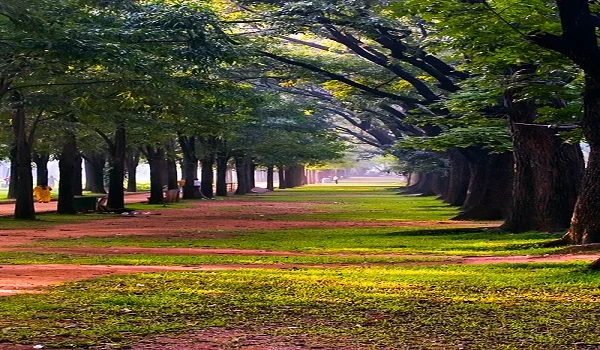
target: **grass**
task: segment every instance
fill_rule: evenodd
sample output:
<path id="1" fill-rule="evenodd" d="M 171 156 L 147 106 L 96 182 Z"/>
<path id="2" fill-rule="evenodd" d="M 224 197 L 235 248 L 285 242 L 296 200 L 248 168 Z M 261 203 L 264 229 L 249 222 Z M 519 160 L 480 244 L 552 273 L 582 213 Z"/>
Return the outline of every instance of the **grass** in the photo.
<path id="1" fill-rule="evenodd" d="M 589 271 L 585 263 L 477 265 L 392 266 L 393 263 L 439 261 L 446 255 L 513 255 L 550 253 L 558 248 L 544 248 L 539 244 L 561 235 L 531 232 L 514 235 L 477 228 L 451 227 L 437 223 L 456 214 L 456 210 L 434 199 L 399 195 L 383 186 L 339 186 L 313 186 L 233 199 L 222 219 L 257 216 L 235 204 L 239 201 L 289 202 L 291 207 L 312 208 L 311 212 L 294 211 L 286 215 L 264 214 L 261 219 L 316 221 L 430 221 L 427 226 L 385 227 L 327 227 L 218 231 L 209 239 L 210 230 L 201 229 L 173 232 L 152 236 L 116 236 L 39 241 L 37 246 L 54 247 L 98 247 L 121 246 L 158 247 L 203 247 L 297 251 L 317 254 L 350 253 L 359 255 L 298 256 L 170 255 L 133 254 L 127 255 L 83 255 L 47 253 L 0 252 L 0 264 L 24 264 L 47 263 L 129 265 L 282 264 L 364 264 L 359 267 L 272 269 L 247 269 L 207 272 L 179 272 L 112 276 L 70 283 L 49 289 L 43 293 L 0 298 L 0 342 L 69 347 L 101 346 L 107 348 L 126 347 L 145 337 L 185 335 L 209 327 L 239 328 L 250 334 L 283 335 L 290 338 L 314 340 L 316 344 L 351 344 L 348 348 L 373 349 L 567 349 L 600 348 L 600 336 L 596 328 L 600 320 L 600 273 Z M 45 214 L 31 228 L 105 217 L 100 215 L 68 216 Z M 0 227 L 23 228 L 22 222 L 0 219 Z M 127 205 L 134 210 L 163 210 L 163 206 Z M 372 255 L 387 253 L 415 255 L 394 257 Z M 188 207 L 187 202 L 168 206 L 175 209 Z M 432 254 L 427 259 L 417 254 Z"/>
<path id="2" fill-rule="evenodd" d="M 105 214 L 101 215 L 95 214 L 85 214 L 67 215 L 52 213 L 38 213 L 36 216 L 36 220 L 21 220 L 10 217 L 0 217 L 0 232 L 3 230 L 26 229 L 42 229 L 51 226 L 82 222 L 92 220 L 97 220 L 105 218 L 113 215 Z"/>
<path id="3" fill-rule="evenodd" d="M 19 265 L 30 264 L 70 264 L 93 265 L 124 265 L 147 266 L 167 265 L 172 266 L 187 266 L 217 264 L 273 265 L 278 264 L 306 264 L 310 265 L 319 264 L 385 264 L 419 262 L 429 262 L 446 261 L 444 257 L 418 257 L 403 256 L 397 257 L 375 256 L 273 256 L 247 255 L 163 255 L 141 254 L 107 255 L 88 255 L 28 252 L 0 252 L 0 264 L 15 264 Z"/>
<path id="4" fill-rule="evenodd" d="M 533 265 L 453 266 L 394 268 L 373 267 L 367 268 L 221 271 L 115 276 L 73 283 L 53 289 L 44 295 L 21 295 L 0 299 L 0 341 L 68 346 L 111 344 L 125 346 L 140 337 L 167 332 L 187 332 L 212 326 L 225 327 L 260 328 L 262 332 L 283 332 L 289 334 L 303 334 L 313 337 L 349 337 L 363 343 L 365 349 L 384 347 L 413 349 L 434 348 L 519 349 L 561 349 L 593 347 L 600 343 L 600 335 L 597 331 L 600 274 L 590 272 L 581 264 L 539 264 Z"/>
<path id="5" fill-rule="evenodd" d="M 131 236 L 87 237 L 67 239 L 39 241 L 31 246 L 58 247 L 114 247 L 123 246 L 146 247 L 201 248 L 205 247 L 216 248 L 261 249 L 314 253 L 395 254 L 475 255 L 508 255 L 545 254 L 561 248 L 542 248 L 541 243 L 561 236 L 557 234 L 530 233 L 514 234 L 498 232 L 486 232 L 481 229 L 436 227 L 426 227 L 323 228 L 267 230 L 252 230 L 215 233 L 215 238 L 197 238 L 197 234 L 206 237 L 206 231 L 182 232 L 175 237 Z"/>

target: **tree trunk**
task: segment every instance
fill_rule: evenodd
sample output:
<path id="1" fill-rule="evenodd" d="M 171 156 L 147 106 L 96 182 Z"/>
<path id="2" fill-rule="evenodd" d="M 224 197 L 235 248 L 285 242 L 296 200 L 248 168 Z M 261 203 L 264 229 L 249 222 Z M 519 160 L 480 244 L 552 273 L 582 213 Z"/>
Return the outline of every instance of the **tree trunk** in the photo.
<path id="1" fill-rule="evenodd" d="M 16 199 L 18 173 L 17 150 L 16 143 L 11 146 L 10 155 L 10 163 L 11 161 L 9 180 L 9 187 L 7 197 L 7 199 Z"/>
<path id="2" fill-rule="evenodd" d="M 79 153 L 77 153 L 74 162 L 73 167 L 74 165 L 74 174 L 73 187 L 74 195 L 82 195 L 83 193 L 83 186 L 82 167 L 83 161 Z"/>
<path id="3" fill-rule="evenodd" d="M 104 171 L 106 163 L 106 156 L 101 153 L 84 154 L 86 173 L 86 190 L 90 191 L 94 193 L 106 193 L 105 187 L 105 183 L 104 179 L 105 175 Z"/>
<path id="4" fill-rule="evenodd" d="M 26 131 L 25 118 L 26 118 L 21 95 L 15 92 L 15 101 L 17 105 L 13 117 L 12 124 L 14 133 L 16 149 L 16 176 L 11 176 L 11 182 L 15 180 L 16 198 L 14 217 L 20 219 L 35 220 L 35 212 L 33 198 L 33 180 L 31 162 L 31 144 L 27 137 Z"/>
<path id="5" fill-rule="evenodd" d="M 150 189 L 150 197 L 148 203 L 151 204 L 164 204 L 163 191 L 163 185 L 161 173 L 163 162 L 164 164 L 165 154 L 164 149 L 160 148 L 161 147 L 155 149 L 153 146 L 146 146 L 146 155 L 150 168 L 150 180 L 151 184 Z"/>
<path id="6" fill-rule="evenodd" d="M 440 171 L 438 172 L 433 173 L 432 182 L 432 190 L 435 194 L 436 195 L 443 199 L 446 195 L 448 192 L 449 177 L 448 176 L 445 172 Z"/>
<path id="7" fill-rule="evenodd" d="M 120 210 L 124 209 L 124 190 L 123 186 L 124 180 L 125 160 L 126 142 L 126 131 L 124 125 L 119 125 L 116 130 L 115 139 L 109 150 L 109 163 L 110 167 L 109 172 L 109 189 L 107 205 L 109 210 Z"/>
<path id="8" fill-rule="evenodd" d="M 253 161 L 251 158 L 248 162 L 248 166 L 249 168 L 248 172 L 249 176 L 249 189 L 252 189 L 256 187 L 256 163 L 255 165 Z"/>
<path id="9" fill-rule="evenodd" d="M 175 149 L 175 140 L 172 139 L 165 143 L 166 159 L 167 185 L 169 190 L 178 189 L 177 164 Z"/>
<path id="10" fill-rule="evenodd" d="M 273 167 L 272 165 L 267 167 L 267 189 L 271 191 L 274 191 L 274 165 Z"/>
<path id="11" fill-rule="evenodd" d="M 502 228 L 511 232 L 538 231 L 555 232 L 567 229 L 572 217 L 584 169 L 583 155 L 578 145 L 571 145 L 564 143 L 555 130 L 533 124 L 538 117 L 537 108 L 534 101 L 514 102 L 514 96 L 506 92 L 505 97 L 505 104 L 508 108 L 514 153 L 515 166 L 514 170 L 513 195 L 510 213 Z"/>
<path id="12" fill-rule="evenodd" d="M 285 169 L 286 168 L 282 165 L 279 165 L 278 168 L 278 176 L 279 184 L 278 188 L 281 189 L 286 189 Z"/>
<path id="13" fill-rule="evenodd" d="M 302 186 L 305 184 L 305 179 L 304 172 L 305 174 L 305 169 L 303 165 L 294 165 L 286 167 L 285 172 L 285 179 L 287 188 L 292 188 Z"/>
<path id="14" fill-rule="evenodd" d="M 406 187 L 402 189 L 402 193 L 407 194 L 419 194 L 422 196 L 432 196 L 437 194 L 433 190 L 433 188 L 436 177 L 433 173 L 419 173 L 416 183 L 410 186 Z"/>
<path id="15" fill-rule="evenodd" d="M 215 160 L 215 153 L 207 153 L 202 159 L 201 164 L 202 168 L 201 191 L 204 196 L 209 198 L 213 198 L 213 190 L 214 178 L 213 167 Z"/>
<path id="16" fill-rule="evenodd" d="M 125 164 L 127 172 L 127 192 L 137 192 L 137 168 L 139 164 L 140 154 L 139 150 L 135 149 L 130 149 L 126 151 L 125 160 Z"/>
<path id="17" fill-rule="evenodd" d="M 217 168 L 216 191 L 216 195 L 225 197 L 228 193 L 227 192 L 227 185 L 226 181 L 227 177 L 227 168 L 229 157 L 225 152 L 218 151 L 216 158 Z"/>
<path id="18" fill-rule="evenodd" d="M 235 161 L 237 180 L 237 188 L 235 194 L 238 195 L 242 195 L 246 194 L 250 192 L 249 173 L 250 167 L 247 161 L 247 157 L 243 156 L 236 156 Z"/>
<path id="19" fill-rule="evenodd" d="M 180 146 L 183 154 L 183 164 L 182 171 L 184 175 L 185 184 L 183 188 L 183 199 L 191 199 L 198 198 L 194 187 L 194 182 L 198 177 L 198 159 L 196 155 L 196 139 L 192 136 L 180 136 L 179 139 Z"/>
<path id="20" fill-rule="evenodd" d="M 564 238 L 569 241 L 577 244 L 600 243 L 600 199 L 600 157 L 600 93 L 600 76 L 592 77 L 589 73 L 586 77 L 586 82 L 584 98 L 584 115 L 582 123 L 582 128 L 587 141 L 590 147 L 590 153 L 581 188 L 569 229 Z"/>
<path id="21" fill-rule="evenodd" d="M 447 191 L 444 200 L 449 204 L 453 206 L 461 206 L 464 204 L 469 186 L 470 174 L 469 166 L 466 159 L 457 151 L 449 151 L 450 166 Z"/>
<path id="22" fill-rule="evenodd" d="M 41 153 L 35 153 L 33 156 L 33 160 L 36 165 L 36 185 L 40 186 L 43 185 L 48 185 L 48 163 L 50 156 L 48 153 L 39 154 Z"/>
<path id="23" fill-rule="evenodd" d="M 469 189 L 465 203 L 462 208 L 462 212 L 452 220 L 499 220 L 507 217 L 511 198 L 511 193 L 513 166 L 512 152 L 508 152 L 500 154 L 493 154 L 489 155 L 482 150 L 479 155 L 479 161 L 474 163 L 470 160 L 471 178 Z"/>
<path id="24" fill-rule="evenodd" d="M 69 133 L 65 135 L 65 142 L 63 146 L 62 152 L 59 158 L 59 170 L 60 174 L 59 181 L 59 198 L 57 206 L 57 212 L 60 214 L 72 214 L 76 213 L 75 202 L 74 203 L 76 176 L 76 165 L 77 151 L 76 138 L 74 134 Z"/>

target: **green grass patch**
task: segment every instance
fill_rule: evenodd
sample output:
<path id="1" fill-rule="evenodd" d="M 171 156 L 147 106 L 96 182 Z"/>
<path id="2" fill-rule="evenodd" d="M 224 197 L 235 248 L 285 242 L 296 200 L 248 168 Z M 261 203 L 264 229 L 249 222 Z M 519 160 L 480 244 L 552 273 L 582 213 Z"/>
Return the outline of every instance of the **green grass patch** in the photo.
<path id="1" fill-rule="evenodd" d="M 86 255 L 28 252 L 0 252 L 0 264 L 13 264 L 17 265 L 32 264 L 70 264 L 93 265 L 121 265 L 154 266 L 166 265 L 173 266 L 182 265 L 189 266 L 193 265 L 224 264 L 270 265 L 281 264 L 384 264 L 418 262 L 445 261 L 443 258 L 407 257 L 352 256 L 277 256 L 231 255 L 163 255 L 141 254 L 113 255 Z"/>
<path id="2" fill-rule="evenodd" d="M 97 220 L 105 218 L 108 216 L 114 217 L 113 215 L 107 214 L 83 214 L 67 215 L 52 213 L 38 213 L 36 216 L 36 220 L 21 220 L 10 217 L 0 217 L 0 230 L 27 229 L 41 229 L 53 226 L 65 224 L 78 223 L 93 220 Z"/>
<path id="3" fill-rule="evenodd" d="M 0 341 L 67 346 L 75 346 L 111 344 L 126 345 L 141 337 L 171 332 L 184 332 L 213 326 L 232 327 L 263 327 L 264 332 L 270 332 L 269 327 L 275 325 L 292 333 L 311 335 L 345 336 L 360 340 L 366 347 L 417 348 L 544 349 L 594 348 L 600 341 L 597 325 L 599 320 L 600 274 L 587 271 L 583 264 L 525 264 L 519 265 L 414 267 L 408 268 L 369 268 L 223 271 L 219 272 L 195 272 L 115 276 L 74 283 L 53 289 L 42 295 L 22 295 L 0 299 Z"/>
<path id="4" fill-rule="evenodd" d="M 542 248 L 541 243 L 560 237 L 560 234 L 546 234 L 533 232 L 517 234 L 498 232 L 487 232 L 483 229 L 463 228 L 433 227 L 319 228 L 264 230 L 228 231 L 215 232 L 215 238 L 206 238 L 207 231 L 180 232 L 176 237 L 130 236 L 88 237 L 69 239 L 39 241 L 29 246 L 62 247 L 107 247 L 130 246 L 140 247 L 211 248 L 262 249 L 285 251 L 295 251 L 311 253 L 337 253 L 382 254 L 386 253 L 405 254 L 470 255 L 515 255 L 548 253 L 561 248 Z"/>

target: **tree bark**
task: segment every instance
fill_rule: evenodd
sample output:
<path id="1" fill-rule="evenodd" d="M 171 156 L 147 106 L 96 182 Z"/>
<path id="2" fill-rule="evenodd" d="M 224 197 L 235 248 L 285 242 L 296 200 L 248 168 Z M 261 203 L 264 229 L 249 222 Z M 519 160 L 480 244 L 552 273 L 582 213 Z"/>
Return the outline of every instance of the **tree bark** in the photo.
<path id="1" fill-rule="evenodd" d="M 59 197 L 57 207 L 57 212 L 60 214 L 72 214 L 76 213 L 74 198 L 75 194 L 76 167 L 77 149 L 75 134 L 69 133 L 65 134 L 65 141 L 59 160 L 59 169 L 60 173 L 59 178 Z"/>
<path id="2" fill-rule="evenodd" d="M 119 125 L 116 130 L 114 142 L 109 146 L 109 163 L 110 167 L 109 172 L 109 189 L 107 205 L 109 210 L 120 210 L 124 209 L 124 190 L 123 186 L 124 180 L 125 160 L 126 142 L 126 131 L 124 125 Z"/>
<path id="3" fill-rule="evenodd" d="M 584 98 L 584 116 L 582 124 L 582 129 L 590 147 L 590 153 L 581 188 L 569 229 L 564 238 L 573 243 L 579 244 L 600 243 L 600 200 L 600 160 L 600 74 L 593 76 L 589 73 L 586 77 L 586 82 Z"/>
<path id="4" fill-rule="evenodd" d="M 274 165 L 273 167 L 272 165 L 267 167 L 267 189 L 271 191 L 274 191 Z"/>
<path id="5" fill-rule="evenodd" d="M 460 214 L 452 220 L 498 220 L 506 218 L 508 214 L 511 197 L 511 193 L 513 166 L 512 153 L 508 152 L 500 154 L 493 154 L 489 155 L 484 150 L 479 153 L 478 161 L 474 163 L 470 159 L 471 177 L 468 194 Z"/>
<path id="6" fill-rule="evenodd" d="M 36 185 L 40 186 L 43 185 L 48 185 L 48 162 L 51 156 L 47 153 L 34 153 L 33 160 L 36 165 Z"/>
<path id="7" fill-rule="evenodd" d="M 213 167 L 215 160 L 215 153 L 212 152 L 205 155 L 202 159 L 201 164 L 202 168 L 201 191 L 204 196 L 209 198 L 213 198 L 213 192 L 214 176 Z"/>
<path id="8" fill-rule="evenodd" d="M 93 193 L 106 193 L 105 187 L 105 183 L 104 179 L 105 175 L 104 171 L 106 164 L 106 158 L 105 154 L 101 153 L 90 153 L 84 154 L 86 173 L 86 190 L 90 191 Z"/>
<path id="9" fill-rule="evenodd" d="M 183 199 L 195 199 L 197 196 L 194 186 L 194 182 L 198 177 L 198 159 L 196 155 L 196 138 L 193 136 L 180 136 L 179 139 L 180 146 L 183 154 L 183 164 L 182 171 L 184 175 L 185 184 L 183 188 Z"/>
<path id="10" fill-rule="evenodd" d="M 419 194 L 422 196 L 432 196 L 437 194 L 433 191 L 434 182 L 437 176 L 433 173 L 419 173 L 417 181 L 413 185 L 406 187 L 402 189 L 402 193 L 407 194 Z"/>
<path id="11" fill-rule="evenodd" d="M 227 190 L 227 185 L 226 181 L 227 173 L 227 168 L 229 157 L 226 152 L 222 151 L 218 151 L 216 157 L 217 170 L 216 189 L 216 196 L 220 196 L 225 197 L 228 195 Z"/>
<path id="12" fill-rule="evenodd" d="M 282 165 L 278 165 L 278 176 L 279 184 L 278 188 L 281 189 L 286 189 L 285 169 L 286 168 Z"/>
<path id="13" fill-rule="evenodd" d="M 178 189 L 177 164 L 175 149 L 175 140 L 171 139 L 165 143 L 166 159 L 167 184 L 168 190 Z"/>
<path id="14" fill-rule="evenodd" d="M 157 148 L 149 145 L 145 149 L 145 154 L 147 158 L 150 168 L 150 180 L 151 184 L 150 189 L 150 197 L 148 203 L 151 204 L 164 204 L 163 191 L 163 185 L 161 173 L 162 168 L 165 158 L 165 150 L 159 147 Z"/>
<path id="15" fill-rule="evenodd" d="M 286 167 L 285 172 L 285 180 L 287 188 L 293 188 L 305 185 L 305 175 L 304 177 L 305 170 L 304 166 L 296 164 Z"/>
<path id="16" fill-rule="evenodd" d="M 453 206 L 462 206 L 465 201 L 468 189 L 470 177 L 470 173 L 469 166 L 466 159 L 457 151 L 449 151 L 450 166 L 447 191 L 444 197 L 445 202 Z"/>
<path id="17" fill-rule="evenodd" d="M 237 180 L 237 188 L 235 194 L 238 195 L 243 195 L 249 193 L 249 184 L 248 182 L 249 178 L 248 174 L 249 168 L 245 156 L 236 156 L 235 161 Z"/>
<path id="18" fill-rule="evenodd" d="M 15 93 L 14 98 L 16 106 L 13 116 L 12 124 L 15 140 L 16 177 L 11 175 L 11 182 L 15 180 L 16 198 L 16 202 L 15 206 L 14 217 L 18 219 L 35 220 L 35 212 L 33 198 L 33 180 L 31 162 L 31 144 L 26 132 L 26 125 L 25 121 L 26 117 L 22 99 L 22 97 L 19 93 Z"/>
<path id="19" fill-rule="evenodd" d="M 513 146 L 515 167 L 514 168 L 513 195 L 510 213 L 506 221 L 501 228 L 513 232 L 536 231 L 555 232 L 567 229 L 571 220 L 583 174 L 584 166 L 583 156 L 579 145 L 570 145 L 563 142 L 557 134 L 556 130 L 534 124 L 537 117 L 537 108 L 534 101 L 527 101 L 515 102 L 512 95 L 508 91 L 505 95 L 505 105 L 508 109 Z"/>
<path id="20" fill-rule="evenodd" d="M 82 159 L 79 153 L 77 153 L 75 157 L 73 165 L 74 169 L 73 168 L 74 175 L 72 184 L 73 188 L 73 191 L 74 195 L 82 195 L 83 193 L 83 189 L 82 166 Z"/>
<path id="21" fill-rule="evenodd" d="M 125 163 L 127 174 L 127 192 L 137 192 L 137 168 L 139 164 L 140 157 L 140 153 L 138 149 L 127 149 L 125 157 Z"/>
<path id="22" fill-rule="evenodd" d="M 7 197 L 7 199 L 16 199 L 18 173 L 17 150 L 16 143 L 11 146 L 10 155 L 10 163 L 11 161 L 9 180 L 9 187 Z"/>

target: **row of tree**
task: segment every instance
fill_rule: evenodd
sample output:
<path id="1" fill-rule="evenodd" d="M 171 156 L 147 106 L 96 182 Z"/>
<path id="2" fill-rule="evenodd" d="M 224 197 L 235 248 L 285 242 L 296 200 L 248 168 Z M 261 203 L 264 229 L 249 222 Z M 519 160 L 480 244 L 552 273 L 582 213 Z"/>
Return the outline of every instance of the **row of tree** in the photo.
<path id="1" fill-rule="evenodd" d="M 269 76 L 264 83 L 283 93 L 312 99 L 324 111 L 338 119 L 337 128 L 346 135 L 395 155 L 408 171 L 418 172 L 418 181 L 407 188 L 407 192 L 439 195 L 450 204 L 461 206 L 462 212 L 456 219 L 505 219 L 503 228 L 515 232 L 531 230 L 550 231 L 568 230 L 564 241 L 576 243 L 600 242 L 600 218 L 598 211 L 600 187 L 597 183 L 598 155 L 596 140 L 600 132 L 597 86 L 598 46 L 596 33 L 599 5 L 585 0 L 539 0 L 524 2 L 509 0 L 377 1 L 358 0 L 310 1 L 247 0 L 246 30 L 252 29 L 255 43 L 270 43 L 258 52 L 276 64 L 278 74 Z M 591 147 L 586 168 L 580 146 L 582 140 Z"/>
<path id="2" fill-rule="evenodd" d="M 273 167 L 278 167 L 282 186 L 299 186 L 303 181 L 304 165 L 338 157 L 343 147 L 336 134 L 331 132 L 326 120 L 313 117 L 310 103 L 301 99 L 285 98 L 277 93 L 257 87 L 235 76 L 258 65 L 246 55 L 247 45 L 235 42 L 235 32 L 225 20 L 227 7 L 217 2 L 176 1 L 172 2 L 155 1 L 35 0 L 27 3 L 11 0 L 0 3 L 0 98 L 5 133 L 1 134 L 7 157 L 11 162 L 11 193 L 16 199 L 15 218 L 34 219 L 32 160 L 38 168 L 38 185 L 47 183 L 47 162 L 51 157 L 59 160 L 60 179 L 58 209 L 60 213 L 75 213 L 74 196 L 81 193 L 81 158 L 85 159 L 87 190 L 104 193 L 104 179 L 108 178 L 108 209 L 118 210 L 124 207 L 124 175 L 128 174 L 130 190 L 135 186 L 135 169 L 141 157 L 150 164 L 151 190 L 150 203 L 163 202 L 163 187 L 177 189 L 177 162 L 180 161 L 185 182 L 183 198 L 195 198 L 194 180 L 198 177 L 198 162 L 202 164 L 202 194 L 212 198 L 215 181 L 217 195 L 227 195 L 225 172 L 232 159 L 238 174 L 238 194 L 247 193 L 253 186 L 254 166 L 268 167 L 272 186 Z M 217 169 L 217 178 L 213 179 L 213 167 Z M 216 11 L 223 11 L 224 17 L 217 16 Z"/>

